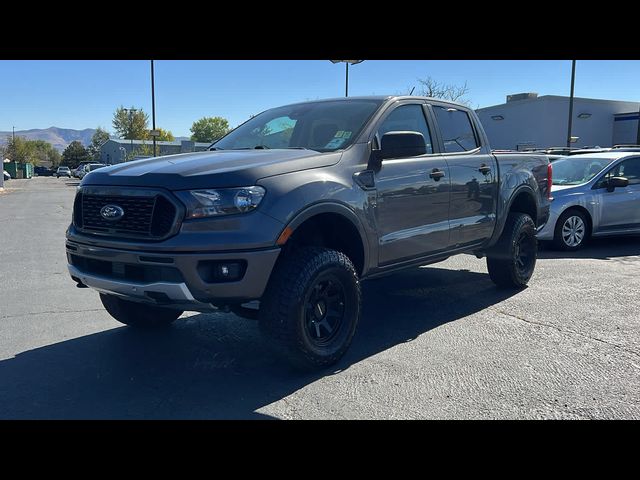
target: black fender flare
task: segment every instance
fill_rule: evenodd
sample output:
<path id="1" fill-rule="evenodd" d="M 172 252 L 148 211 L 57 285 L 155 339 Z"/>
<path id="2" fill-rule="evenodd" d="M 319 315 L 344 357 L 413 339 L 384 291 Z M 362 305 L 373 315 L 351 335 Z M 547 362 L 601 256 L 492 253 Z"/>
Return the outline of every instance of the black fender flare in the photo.
<path id="1" fill-rule="evenodd" d="M 370 251 L 370 246 L 366 232 L 361 221 L 353 210 L 344 204 L 336 202 L 326 201 L 322 201 L 311 205 L 298 212 L 294 216 L 286 225 L 282 230 L 283 234 L 289 228 L 292 234 L 297 228 L 307 220 L 320 214 L 328 213 L 332 213 L 340 215 L 353 224 L 359 234 L 363 246 L 364 258 L 363 273 L 369 269 Z"/>
<path id="2" fill-rule="evenodd" d="M 521 193 L 526 192 L 532 199 L 537 208 L 539 208 L 536 199 L 536 194 L 529 184 L 522 184 L 513 191 L 505 208 L 500 210 L 500 214 L 493 234 L 488 244 L 489 248 L 493 247 L 500 237 L 502 235 L 508 214 L 515 200 Z M 539 215 L 537 211 L 535 215 Z"/>

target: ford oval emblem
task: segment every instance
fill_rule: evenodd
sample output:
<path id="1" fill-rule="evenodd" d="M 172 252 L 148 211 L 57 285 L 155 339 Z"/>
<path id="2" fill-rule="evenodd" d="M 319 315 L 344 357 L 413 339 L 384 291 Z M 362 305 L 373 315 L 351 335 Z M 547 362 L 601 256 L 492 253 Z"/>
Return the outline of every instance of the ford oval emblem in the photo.
<path id="1" fill-rule="evenodd" d="M 116 205 L 104 205 L 100 211 L 100 215 L 106 220 L 111 221 L 115 221 L 119 220 L 123 217 L 125 212 L 120 206 Z"/>

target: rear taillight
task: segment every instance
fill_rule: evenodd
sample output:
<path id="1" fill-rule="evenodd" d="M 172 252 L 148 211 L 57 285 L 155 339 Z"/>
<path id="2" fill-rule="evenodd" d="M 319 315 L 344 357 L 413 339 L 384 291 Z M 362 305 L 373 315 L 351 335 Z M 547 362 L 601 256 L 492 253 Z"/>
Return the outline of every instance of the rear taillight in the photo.
<path id="1" fill-rule="evenodd" d="M 552 182 L 552 165 L 553 164 L 549 163 L 547 169 L 547 196 L 548 200 L 552 200 L 551 194 Z"/>

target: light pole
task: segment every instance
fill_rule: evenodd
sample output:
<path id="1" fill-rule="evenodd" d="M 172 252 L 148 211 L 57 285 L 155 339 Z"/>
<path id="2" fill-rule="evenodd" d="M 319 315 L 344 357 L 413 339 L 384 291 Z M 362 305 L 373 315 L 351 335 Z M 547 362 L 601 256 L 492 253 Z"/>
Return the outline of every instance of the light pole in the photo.
<path id="1" fill-rule="evenodd" d="M 572 61 L 571 86 L 570 90 L 569 113 L 568 124 L 567 145 L 568 149 L 571 145 L 572 121 L 573 108 L 574 96 L 575 70 L 576 62 L 577 61 L 573 60 Z"/>
<path id="2" fill-rule="evenodd" d="M 639 109 L 638 115 L 637 132 L 636 145 L 640 145 L 640 107 Z"/>
<path id="3" fill-rule="evenodd" d="M 155 98 L 154 75 L 154 60 L 151 60 L 151 83 L 152 105 L 152 128 L 155 134 L 156 129 L 155 116 Z M 153 156 L 156 157 L 156 134 L 153 137 Z"/>
<path id="4" fill-rule="evenodd" d="M 329 60 L 333 63 L 345 63 L 345 97 L 348 97 L 348 91 L 349 71 L 349 64 L 354 65 L 360 63 L 361 63 L 365 60 Z"/>

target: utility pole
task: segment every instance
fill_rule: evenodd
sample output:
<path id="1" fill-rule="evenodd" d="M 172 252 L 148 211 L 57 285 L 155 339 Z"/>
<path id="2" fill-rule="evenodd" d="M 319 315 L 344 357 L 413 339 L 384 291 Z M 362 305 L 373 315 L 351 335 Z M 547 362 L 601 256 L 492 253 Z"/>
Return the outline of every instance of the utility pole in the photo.
<path id="1" fill-rule="evenodd" d="M 576 60 L 572 60 L 571 86 L 570 91 L 569 114 L 568 122 L 567 147 L 568 149 L 571 145 L 572 122 L 573 108 L 574 98 L 574 94 L 575 72 Z"/>
<path id="2" fill-rule="evenodd" d="M 151 83 L 152 105 L 152 128 L 155 134 L 156 127 L 155 112 L 155 100 L 154 77 L 154 60 L 151 60 Z M 154 134 L 153 139 L 153 156 L 156 157 L 156 137 Z"/>
<path id="3" fill-rule="evenodd" d="M 637 131 L 636 145 L 640 145 L 640 106 L 639 108 L 638 117 L 637 126 L 638 124 Z"/>

